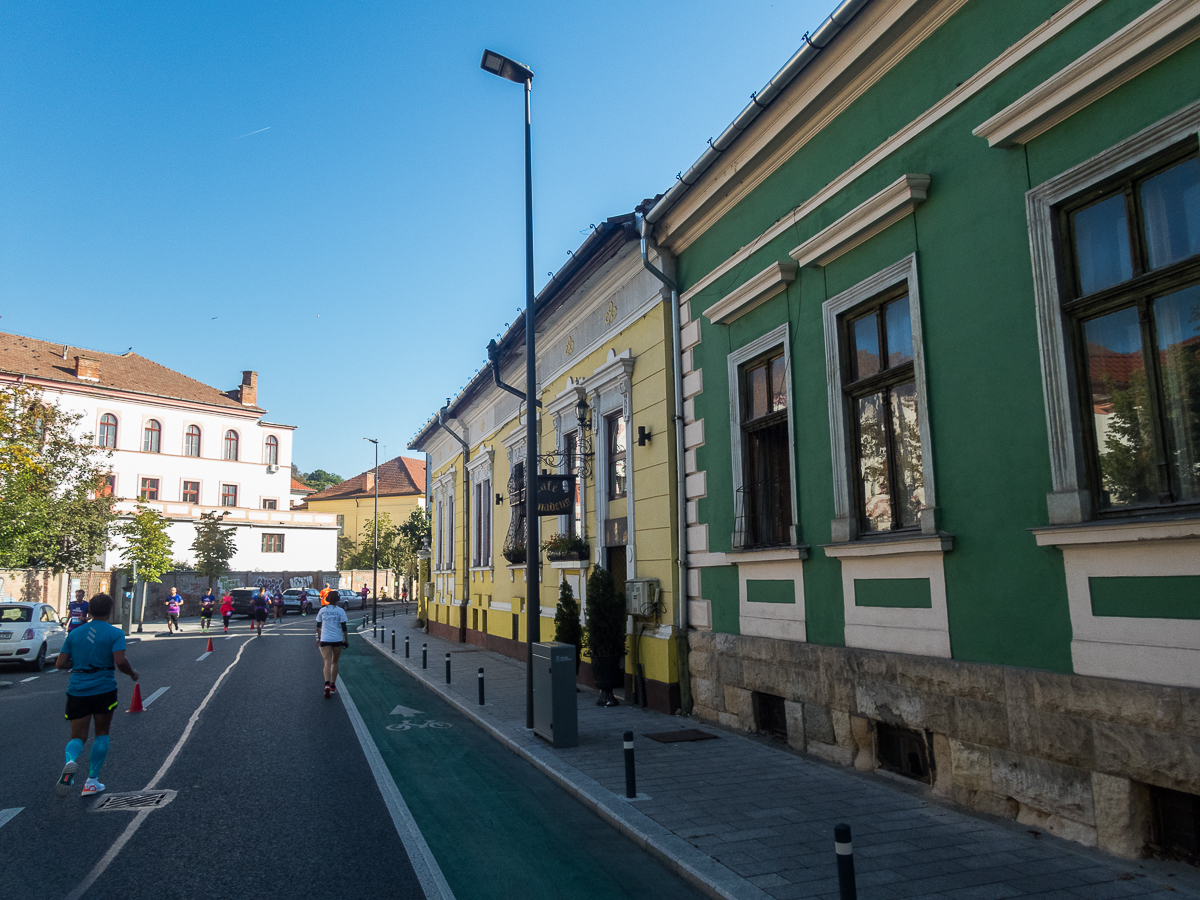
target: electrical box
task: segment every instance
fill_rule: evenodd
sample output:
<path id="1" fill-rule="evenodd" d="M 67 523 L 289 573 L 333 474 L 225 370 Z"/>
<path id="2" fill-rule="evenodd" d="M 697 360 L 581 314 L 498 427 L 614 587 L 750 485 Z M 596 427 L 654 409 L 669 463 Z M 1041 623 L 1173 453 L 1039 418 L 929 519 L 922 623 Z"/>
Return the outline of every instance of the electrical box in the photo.
<path id="1" fill-rule="evenodd" d="M 422 585 L 423 590 L 423 594 L 426 599 L 433 599 L 434 595 L 434 584 L 431 582 L 427 582 Z"/>
<path id="2" fill-rule="evenodd" d="M 557 642 L 533 643 L 533 685 L 534 733 L 551 742 L 554 748 L 574 747 L 578 745 L 578 712 L 576 690 L 576 648 L 572 644 Z"/>
<path id="3" fill-rule="evenodd" d="M 658 615 L 659 610 L 660 584 L 658 579 L 650 578 L 629 580 L 625 584 L 625 590 L 627 602 L 627 613 L 636 617 L 653 618 Z"/>

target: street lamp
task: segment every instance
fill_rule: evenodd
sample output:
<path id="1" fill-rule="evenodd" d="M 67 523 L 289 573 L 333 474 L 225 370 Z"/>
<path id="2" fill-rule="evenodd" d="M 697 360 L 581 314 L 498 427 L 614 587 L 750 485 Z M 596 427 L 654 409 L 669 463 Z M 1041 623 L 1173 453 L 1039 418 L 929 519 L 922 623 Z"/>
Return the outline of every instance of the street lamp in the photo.
<path id="1" fill-rule="evenodd" d="M 533 73 L 527 66 L 492 51 L 485 49 L 481 62 L 482 69 L 507 80 L 524 85 L 525 113 L 526 311 L 526 411 L 527 417 L 525 477 L 527 598 L 526 659 L 526 727 L 533 729 L 533 644 L 540 641 L 540 563 L 539 522 L 537 510 L 538 451 L 534 301 L 532 188 L 531 183 L 531 131 L 530 98 Z"/>
<path id="2" fill-rule="evenodd" d="M 379 490 L 378 469 L 378 453 L 379 443 L 377 439 L 363 438 L 375 445 L 375 461 L 373 482 L 374 488 L 374 537 L 372 599 L 372 622 L 378 621 L 377 609 L 378 543 L 378 494 Z"/>
<path id="3" fill-rule="evenodd" d="M 428 634 L 428 620 L 427 615 L 422 615 L 423 604 L 425 599 L 425 584 L 427 577 L 427 564 L 431 555 L 428 536 L 424 536 L 421 548 L 416 552 L 419 562 L 419 569 L 418 576 L 420 596 L 418 600 L 418 618 L 425 623 L 423 630 Z"/>

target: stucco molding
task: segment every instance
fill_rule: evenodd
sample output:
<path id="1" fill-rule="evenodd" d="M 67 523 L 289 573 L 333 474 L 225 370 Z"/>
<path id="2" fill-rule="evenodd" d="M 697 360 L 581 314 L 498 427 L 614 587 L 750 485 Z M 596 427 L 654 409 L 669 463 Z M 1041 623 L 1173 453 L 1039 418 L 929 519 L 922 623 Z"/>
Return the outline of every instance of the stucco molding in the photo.
<path id="1" fill-rule="evenodd" d="M 803 571 L 803 560 L 793 559 L 769 561 L 744 562 L 738 566 L 739 592 L 739 629 L 741 634 L 802 642 L 806 640 L 806 612 Z M 753 602 L 748 599 L 748 582 L 756 580 L 789 581 L 793 583 L 794 603 Z"/>
<path id="2" fill-rule="evenodd" d="M 729 324 L 785 290 L 789 284 L 795 280 L 798 268 L 797 263 L 787 262 L 774 262 L 716 303 L 704 310 L 702 315 L 712 323 Z"/>
<path id="3" fill-rule="evenodd" d="M 1200 537 L 1200 518 L 1191 517 L 1165 520 L 1117 521 L 1060 527 L 1047 527 L 1031 529 L 1038 546 L 1049 546 L 1064 547 L 1080 545 L 1108 544 L 1163 540 L 1174 540 Z"/>
<path id="4" fill-rule="evenodd" d="M 917 206 L 925 200 L 931 179 L 929 175 L 906 174 L 792 250 L 789 254 L 799 266 L 824 266 L 913 212 Z"/>
<path id="5" fill-rule="evenodd" d="M 883 539 L 830 544 L 821 546 L 826 557 L 841 559 L 900 557 L 916 553 L 948 553 L 953 547 L 953 535 L 940 534 L 935 536 L 898 539 Z"/>
<path id="6" fill-rule="evenodd" d="M 991 147 L 1007 148 L 1030 141 L 1173 54 L 1200 37 L 1200 0 L 1164 0 L 973 130 L 973 134 L 987 140 Z"/>

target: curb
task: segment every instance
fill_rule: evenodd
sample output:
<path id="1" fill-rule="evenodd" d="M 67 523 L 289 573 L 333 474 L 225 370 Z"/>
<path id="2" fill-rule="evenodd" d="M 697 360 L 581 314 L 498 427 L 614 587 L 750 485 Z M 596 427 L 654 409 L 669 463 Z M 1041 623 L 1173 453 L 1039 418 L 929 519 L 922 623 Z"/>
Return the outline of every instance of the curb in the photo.
<path id="1" fill-rule="evenodd" d="M 629 839 L 658 859 L 687 881 L 716 900 L 772 900 L 769 895 L 658 823 L 629 806 L 628 802 L 602 786 L 589 776 L 540 747 L 522 745 L 501 727 L 489 721 L 470 704 L 417 674 L 382 646 L 366 638 L 365 643 L 483 728 L 504 746 L 532 764 Z"/>

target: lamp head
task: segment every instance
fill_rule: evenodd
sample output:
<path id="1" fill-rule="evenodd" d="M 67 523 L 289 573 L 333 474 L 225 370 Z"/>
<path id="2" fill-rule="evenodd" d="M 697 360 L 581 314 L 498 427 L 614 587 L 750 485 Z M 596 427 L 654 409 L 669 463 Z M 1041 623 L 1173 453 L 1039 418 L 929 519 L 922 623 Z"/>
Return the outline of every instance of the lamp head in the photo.
<path id="1" fill-rule="evenodd" d="M 518 83 L 526 83 L 531 81 L 533 77 L 532 71 L 523 64 L 490 50 L 485 50 L 481 60 L 481 69 L 503 78 Z"/>
<path id="2" fill-rule="evenodd" d="M 582 428 L 587 428 L 588 424 L 587 417 L 588 417 L 589 407 L 584 397 L 581 395 L 575 406 L 578 424 Z"/>

